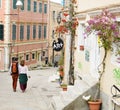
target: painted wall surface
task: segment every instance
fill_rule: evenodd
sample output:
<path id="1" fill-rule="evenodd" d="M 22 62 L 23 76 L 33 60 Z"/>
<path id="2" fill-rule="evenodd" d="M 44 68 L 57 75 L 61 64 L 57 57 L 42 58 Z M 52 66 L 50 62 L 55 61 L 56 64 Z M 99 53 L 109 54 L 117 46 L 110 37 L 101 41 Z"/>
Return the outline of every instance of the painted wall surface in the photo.
<path id="1" fill-rule="evenodd" d="M 84 41 L 81 43 L 81 37 L 83 37 L 83 31 L 81 31 L 83 27 L 80 26 L 84 20 L 85 23 L 85 18 L 81 20 L 79 20 L 79 25 L 77 29 L 76 48 L 77 47 L 76 51 L 75 52 L 75 74 L 91 74 L 92 76 L 91 71 L 91 62 L 92 60 L 87 61 L 85 58 L 86 54 L 86 51 L 87 49 L 90 53 L 92 48 L 86 48 L 86 45 L 84 51 L 81 51 L 80 49 L 80 45 L 83 43 L 85 46 Z M 108 109 L 111 110 L 112 108 L 111 96 L 112 96 L 111 92 L 111 88 L 113 84 L 116 84 L 115 80 L 113 76 L 113 69 L 116 68 L 120 67 L 120 64 L 115 64 L 117 63 L 113 62 L 112 58 L 112 54 L 109 50 L 106 61 L 106 69 L 104 74 L 102 78 L 101 85 L 101 89 L 104 94 L 103 96 L 106 95 L 107 99 L 105 103 L 106 103 L 108 107 L 107 109 Z M 89 0 L 78 0 L 78 12 L 85 11 L 87 12 L 84 12 L 85 16 L 88 12 L 89 14 L 89 10 L 97 8 L 96 9 L 98 10 L 103 7 L 107 7 L 113 6 L 111 7 L 112 9 L 114 4 L 115 6 L 116 4 L 116 7 L 113 8 L 119 8 L 117 6 L 118 5 L 120 4 L 120 0 L 101 0 L 95 1 L 97 0 L 92 0 L 92 2 Z M 101 48 L 100 50 L 100 54 L 99 52 L 100 57 L 99 62 L 100 63 L 103 56 L 104 52 Z M 96 74 L 98 73 L 94 73 L 94 75 Z M 90 46 L 92 45 L 91 43 Z M 115 58 L 114 61 L 116 60 Z M 103 99 L 105 98 L 104 96 Z M 103 102 L 104 104 L 104 99 Z M 106 110 L 106 109 L 102 109 L 105 110 Z M 96 11 L 95 9 L 94 11 Z M 95 54 L 94 52 L 93 54 Z M 92 55 L 91 53 L 90 55 Z M 91 56 L 90 57 L 91 59 Z"/>
<path id="2" fill-rule="evenodd" d="M 43 61 L 43 62 L 46 60 L 44 60 L 47 55 L 48 51 L 47 47 L 48 39 L 48 28 L 46 34 L 46 38 L 44 38 L 44 26 L 47 26 L 48 25 L 49 15 L 48 17 L 49 4 L 48 0 L 36 0 L 37 4 L 37 12 L 33 12 L 34 7 L 34 0 L 31 0 L 31 9 L 29 12 L 27 9 L 27 0 L 24 0 L 24 10 L 19 10 L 19 14 L 18 11 L 18 9 L 13 9 L 13 1 L 11 0 L 1 0 L 2 2 L 0 9 L 0 24 L 3 24 L 4 26 L 4 40 L 0 40 L 0 51 L 3 52 L 1 55 L 3 59 L 0 60 L 0 65 L 1 63 L 0 70 L 3 70 L 8 71 L 11 60 L 12 57 L 17 55 L 17 53 L 20 60 L 21 54 L 21 53 L 25 53 L 22 55 L 25 60 L 26 56 L 26 52 L 27 54 L 29 51 L 30 60 L 27 61 L 27 64 L 30 65 L 40 63 L 40 61 L 38 58 L 38 57 L 42 59 L 41 57 L 44 50 L 45 54 Z M 13 24 L 16 25 L 16 41 L 13 41 L 12 38 L 12 31 L 13 33 L 12 26 Z M 24 26 L 24 31 L 23 40 L 20 40 L 20 27 L 21 25 Z M 30 38 L 28 41 L 27 38 L 27 25 L 30 25 Z M 36 38 L 33 38 L 33 25 L 36 25 Z M 38 36 L 39 25 L 43 26 L 42 27 L 41 33 L 42 31 L 41 38 L 38 37 Z M 48 4 L 47 13 L 44 13 L 44 4 Z M 42 13 L 39 12 L 39 3 L 42 3 Z M 34 52 L 36 57 L 35 57 L 34 61 L 32 60 L 31 60 L 33 51 Z M 19 27 L 18 25 L 19 23 Z M 13 54 L 10 54 L 11 53 Z"/>
<path id="3" fill-rule="evenodd" d="M 56 41 L 59 36 L 58 33 L 56 36 L 55 31 L 55 30 L 58 25 L 57 21 L 57 17 L 62 8 L 62 7 L 63 6 L 58 3 L 50 2 L 50 6 L 49 15 L 50 17 L 49 21 L 50 23 L 48 31 L 49 29 L 49 45 L 48 43 L 49 49 L 49 55 L 48 53 L 49 57 L 48 55 L 49 59 L 49 62 L 52 63 L 53 57 L 53 51 L 52 44 L 55 39 Z M 59 56 L 59 54 L 62 52 L 58 52 L 54 51 L 54 56 Z M 54 58 L 54 60 L 56 60 L 55 57 Z"/>
<path id="4" fill-rule="evenodd" d="M 78 11 L 83 11 L 94 8 L 98 8 L 103 6 L 107 6 L 116 4 L 120 4 L 120 0 L 91 0 L 93 1 L 89 0 L 83 0 L 85 1 L 81 0 L 77 0 L 78 6 L 77 4 L 78 8 Z"/>

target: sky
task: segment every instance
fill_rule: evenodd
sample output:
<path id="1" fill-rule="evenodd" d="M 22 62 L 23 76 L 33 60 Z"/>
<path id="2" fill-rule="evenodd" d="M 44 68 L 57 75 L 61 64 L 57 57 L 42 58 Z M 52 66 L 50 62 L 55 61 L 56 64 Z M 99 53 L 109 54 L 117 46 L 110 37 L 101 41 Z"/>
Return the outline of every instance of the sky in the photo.
<path id="1" fill-rule="evenodd" d="M 61 3 L 61 0 L 49 0 L 51 1 L 59 3 Z"/>

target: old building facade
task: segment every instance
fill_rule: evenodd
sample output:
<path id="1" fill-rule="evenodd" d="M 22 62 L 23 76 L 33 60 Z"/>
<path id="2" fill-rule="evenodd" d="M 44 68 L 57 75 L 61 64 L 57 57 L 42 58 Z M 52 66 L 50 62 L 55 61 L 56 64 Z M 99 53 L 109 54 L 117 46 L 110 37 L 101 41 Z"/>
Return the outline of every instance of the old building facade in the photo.
<path id="1" fill-rule="evenodd" d="M 44 63 L 46 57 L 48 57 L 48 51 L 47 47 L 48 41 L 48 28 L 49 28 L 48 24 L 49 16 L 48 12 L 49 6 L 49 0 L 21 0 L 22 2 L 22 6 L 21 8 L 17 8 L 16 4 L 17 2 L 17 0 L 0 0 L 0 16 L 1 14 L 0 21 L 0 28 L 1 33 L 0 38 L 0 70 L 3 71 L 8 71 L 11 61 L 12 57 L 18 56 L 19 60 L 24 59 L 26 60 L 26 64 L 29 65 L 40 64 Z"/>
<path id="2" fill-rule="evenodd" d="M 57 62 L 60 56 L 61 52 L 57 52 L 53 50 L 53 45 L 52 47 L 54 39 L 56 42 L 57 40 L 57 38 L 61 37 L 58 35 L 56 35 L 55 31 L 56 33 L 56 27 L 59 25 L 57 21 L 57 18 L 59 14 L 60 13 L 63 6 L 61 4 L 53 2 L 50 2 L 50 10 L 49 15 L 50 13 L 49 17 L 50 15 L 49 23 L 50 21 L 49 32 L 49 46 L 48 44 L 49 52 L 49 57 L 48 55 L 49 59 L 49 61 L 52 65 L 56 60 Z"/>

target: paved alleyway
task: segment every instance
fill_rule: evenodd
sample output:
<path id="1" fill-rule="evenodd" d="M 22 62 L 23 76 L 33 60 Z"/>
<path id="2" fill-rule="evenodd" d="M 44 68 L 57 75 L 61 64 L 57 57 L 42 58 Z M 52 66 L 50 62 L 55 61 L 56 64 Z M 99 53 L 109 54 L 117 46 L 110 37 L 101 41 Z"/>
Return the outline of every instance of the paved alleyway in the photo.
<path id="1" fill-rule="evenodd" d="M 27 89 L 25 93 L 22 93 L 19 87 L 19 82 L 17 88 L 17 92 L 13 92 L 12 89 L 12 82 L 11 77 L 8 72 L 3 73 L 2 71 L 0 74 L 0 110 L 49 110 L 49 106 L 51 97 L 54 95 L 60 94 L 59 93 L 60 90 L 61 92 L 61 88 L 59 88 L 59 84 L 55 82 L 48 82 L 48 78 L 56 72 L 56 68 L 52 68 L 48 69 L 40 70 L 29 71 L 29 75 L 31 76 L 28 81 L 28 85 Z"/>

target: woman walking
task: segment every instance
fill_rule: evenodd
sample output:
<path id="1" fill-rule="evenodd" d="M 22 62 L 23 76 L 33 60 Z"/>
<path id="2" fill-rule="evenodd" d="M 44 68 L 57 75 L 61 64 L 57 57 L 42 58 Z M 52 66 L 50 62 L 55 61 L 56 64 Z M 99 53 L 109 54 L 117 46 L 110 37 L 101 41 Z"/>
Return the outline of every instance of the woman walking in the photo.
<path id="1" fill-rule="evenodd" d="M 27 83 L 28 79 L 27 75 L 28 71 L 28 67 L 25 65 L 25 61 L 23 60 L 21 60 L 19 67 L 19 79 L 20 87 L 23 93 L 24 91 L 25 93 L 25 91 L 27 87 Z"/>

